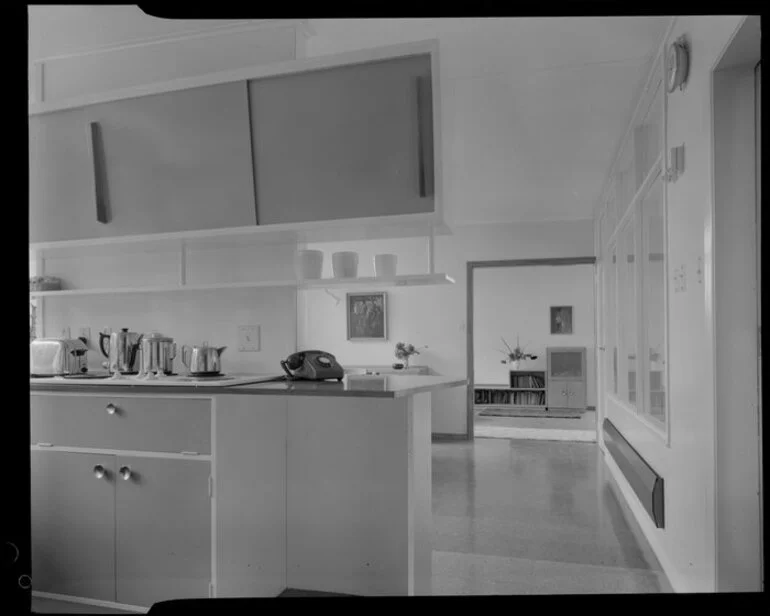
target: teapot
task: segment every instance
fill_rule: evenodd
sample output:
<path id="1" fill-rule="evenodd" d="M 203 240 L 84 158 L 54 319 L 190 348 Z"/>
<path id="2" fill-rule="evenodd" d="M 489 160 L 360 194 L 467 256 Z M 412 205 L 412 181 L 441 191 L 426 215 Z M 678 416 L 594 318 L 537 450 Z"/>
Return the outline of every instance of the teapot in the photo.
<path id="1" fill-rule="evenodd" d="M 221 370 L 221 355 L 227 347 L 210 347 L 206 341 L 201 346 L 193 346 L 183 345 L 181 348 L 181 358 L 182 362 L 188 370 L 190 374 L 212 375 L 219 374 Z"/>
<path id="2" fill-rule="evenodd" d="M 138 363 L 137 358 L 143 334 L 133 332 L 129 332 L 128 328 L 123 328 L 118 332 L 106 333 L 100 332 L 99 346 L 104 356 L 108 359 L 107 366 L 111 373 L 131 374 L 137 372 Z M 108 343 L 105 349 L 105 339 Z"/>

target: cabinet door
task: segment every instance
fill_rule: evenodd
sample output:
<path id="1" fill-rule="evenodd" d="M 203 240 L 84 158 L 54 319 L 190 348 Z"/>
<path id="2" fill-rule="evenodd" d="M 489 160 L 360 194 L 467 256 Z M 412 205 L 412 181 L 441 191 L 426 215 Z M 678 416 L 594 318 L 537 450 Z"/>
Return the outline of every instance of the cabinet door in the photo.
<path id="1" fill-rule="evenodd" d="M 567 397 L 568 407 L 574 409 L 586 409 L 586 386 L 584 382 L 578 381 L 570 381 L 565 383 L 567 387 Z"/>
<path id="2" fill-rule="evenodd" d="M 94 170 L 87 130 L 88 126 L 83 109 L 74 109 L 29 117 L 29 238 L 31 242 L 62 240 L 99 235 L 94 187 Z"/>
<path id="3" fill-rule="evenodd" d="M 34 590 L 111 601 L 115 601 L 115 525 L 114 521 L 115 459 L 112 455 L 32 450 L 31 455 L 31 530 L 32 584 Z M 96 465 L 101 465 L 105 472 L 100 478 L 95 472 Z"/>
<path id="4" fill-rule="evenodd" d="M 116 596 L 119 603 L 141 606 L 149 606 L 158 601 L 177 598 L 206 598 L 208 594 L 211 577 L 211 502 L 208 489 L 211 464 L 205 461 L 118 456 L 116 465 L 118 472 L 116 483 Z M 131 475 L 125 480 L 120 470 L 127 466 Z"/>
<path id="5" fill-rule="evenodd" d="M 48 241 L 196 230 L 253 225 L 256 218 L 246 82 L 235 82 L 97 104 L 76 110 L 30 117 L 31 241 Z M 99 192 L 102 221 L 97 219 L 97 188 Z"/>
<path id="6" fill-rule="evenodd" d="M 432 185 L 433 173 L 432 103 L 430 93 L 430 56 L 423 55 L 252 80 L 249 85 L 256 186 L 258 225 L 432 212 L 434 208 Z"/>
<path id="7" fill-rule="evenodd" d="M 568 408 L 568 382 L 564 380 L 558 380 L 554 379 L 548 381 L 547 392 L 547 406 L 550 408 Z"/>

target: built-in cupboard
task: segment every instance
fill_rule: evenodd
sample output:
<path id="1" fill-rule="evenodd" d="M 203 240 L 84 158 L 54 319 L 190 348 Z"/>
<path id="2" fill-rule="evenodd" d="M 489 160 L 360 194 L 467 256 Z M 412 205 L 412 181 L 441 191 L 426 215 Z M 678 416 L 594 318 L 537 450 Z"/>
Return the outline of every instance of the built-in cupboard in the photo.
<path id="1" fill-rule="evenodd" d="M 435 211 L 431 55 L 427 53 L 319 68 L 170 91 L 29 115 L 30 217 L 30 242 L 45 242 L 292 223 L 430 213 Z"/>

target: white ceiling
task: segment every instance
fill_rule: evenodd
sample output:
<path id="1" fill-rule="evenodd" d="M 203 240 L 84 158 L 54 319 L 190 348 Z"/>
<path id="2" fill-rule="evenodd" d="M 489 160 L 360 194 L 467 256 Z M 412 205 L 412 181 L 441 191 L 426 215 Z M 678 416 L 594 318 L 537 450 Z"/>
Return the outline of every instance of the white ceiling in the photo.
<path id="1" fill-rule="evenodd" d="M 440 39 L 445 206 L 448 216 L 455 224 L 580 219 L 590 218 L 614 154 L 628 123 L 636 95 L 647 74 L 649 63 L 669 23 L 670 17 L 595 17 L 548 18 L 310 20 L 314 35 L 308 39 L 308 56 L 431 38 Z"/>
<path id="2" fill-rule="evenodd" d="M 28 5 L 29 57 L 31 61 L 39 59 L 71 54 L 111 46 L 168 37 L 241 25 L 263 23 L 271 20 L 173 20 L 157 18 L 146 14 L 137 5 Z"/>

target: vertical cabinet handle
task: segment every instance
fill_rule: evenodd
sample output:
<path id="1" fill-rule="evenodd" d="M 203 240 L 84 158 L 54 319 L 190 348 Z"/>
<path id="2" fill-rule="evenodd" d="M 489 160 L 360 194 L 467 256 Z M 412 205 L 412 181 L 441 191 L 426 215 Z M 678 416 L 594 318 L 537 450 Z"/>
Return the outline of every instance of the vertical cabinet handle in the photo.
<path id="1" fill-rule="evenodd" d="M 122 466 L 119 470 L 119 472 L 122 478 L 127 481 L 131 478 L 132 474 L 132 472 L 129 466 Z"/>
<path id="2" fill-rule="evenodd" d="M 94 474 L 94 475 L 97 479 L 101 479 L 106 477 L 107 473 L 103 465 L 97 464 L 99 465 L 95 465 L 93 470 Z"/>
<path id="3" fill-rule="evenodd" d="M 417 78 L 418 142 L 418 161 L 419 191 L 420 197 L 426 197 L 432 195 L 434 182 L 433 171 L 433 144 L 432 121 L 432 94 L 430 77 L 422 76 Z"/>
<path id="4" fill-rule="evenodd" d="M 94 176 L 94 181 L 96 212 L 96 218 L 98 222 L 105 224 L 109 222 L 107 210 L 106 181 L 106 172 L 103 161 L 103 151 L 100 126 L 97 122 L 90 122 L 88 126 L 88 142 L 91 154 Z"/>

